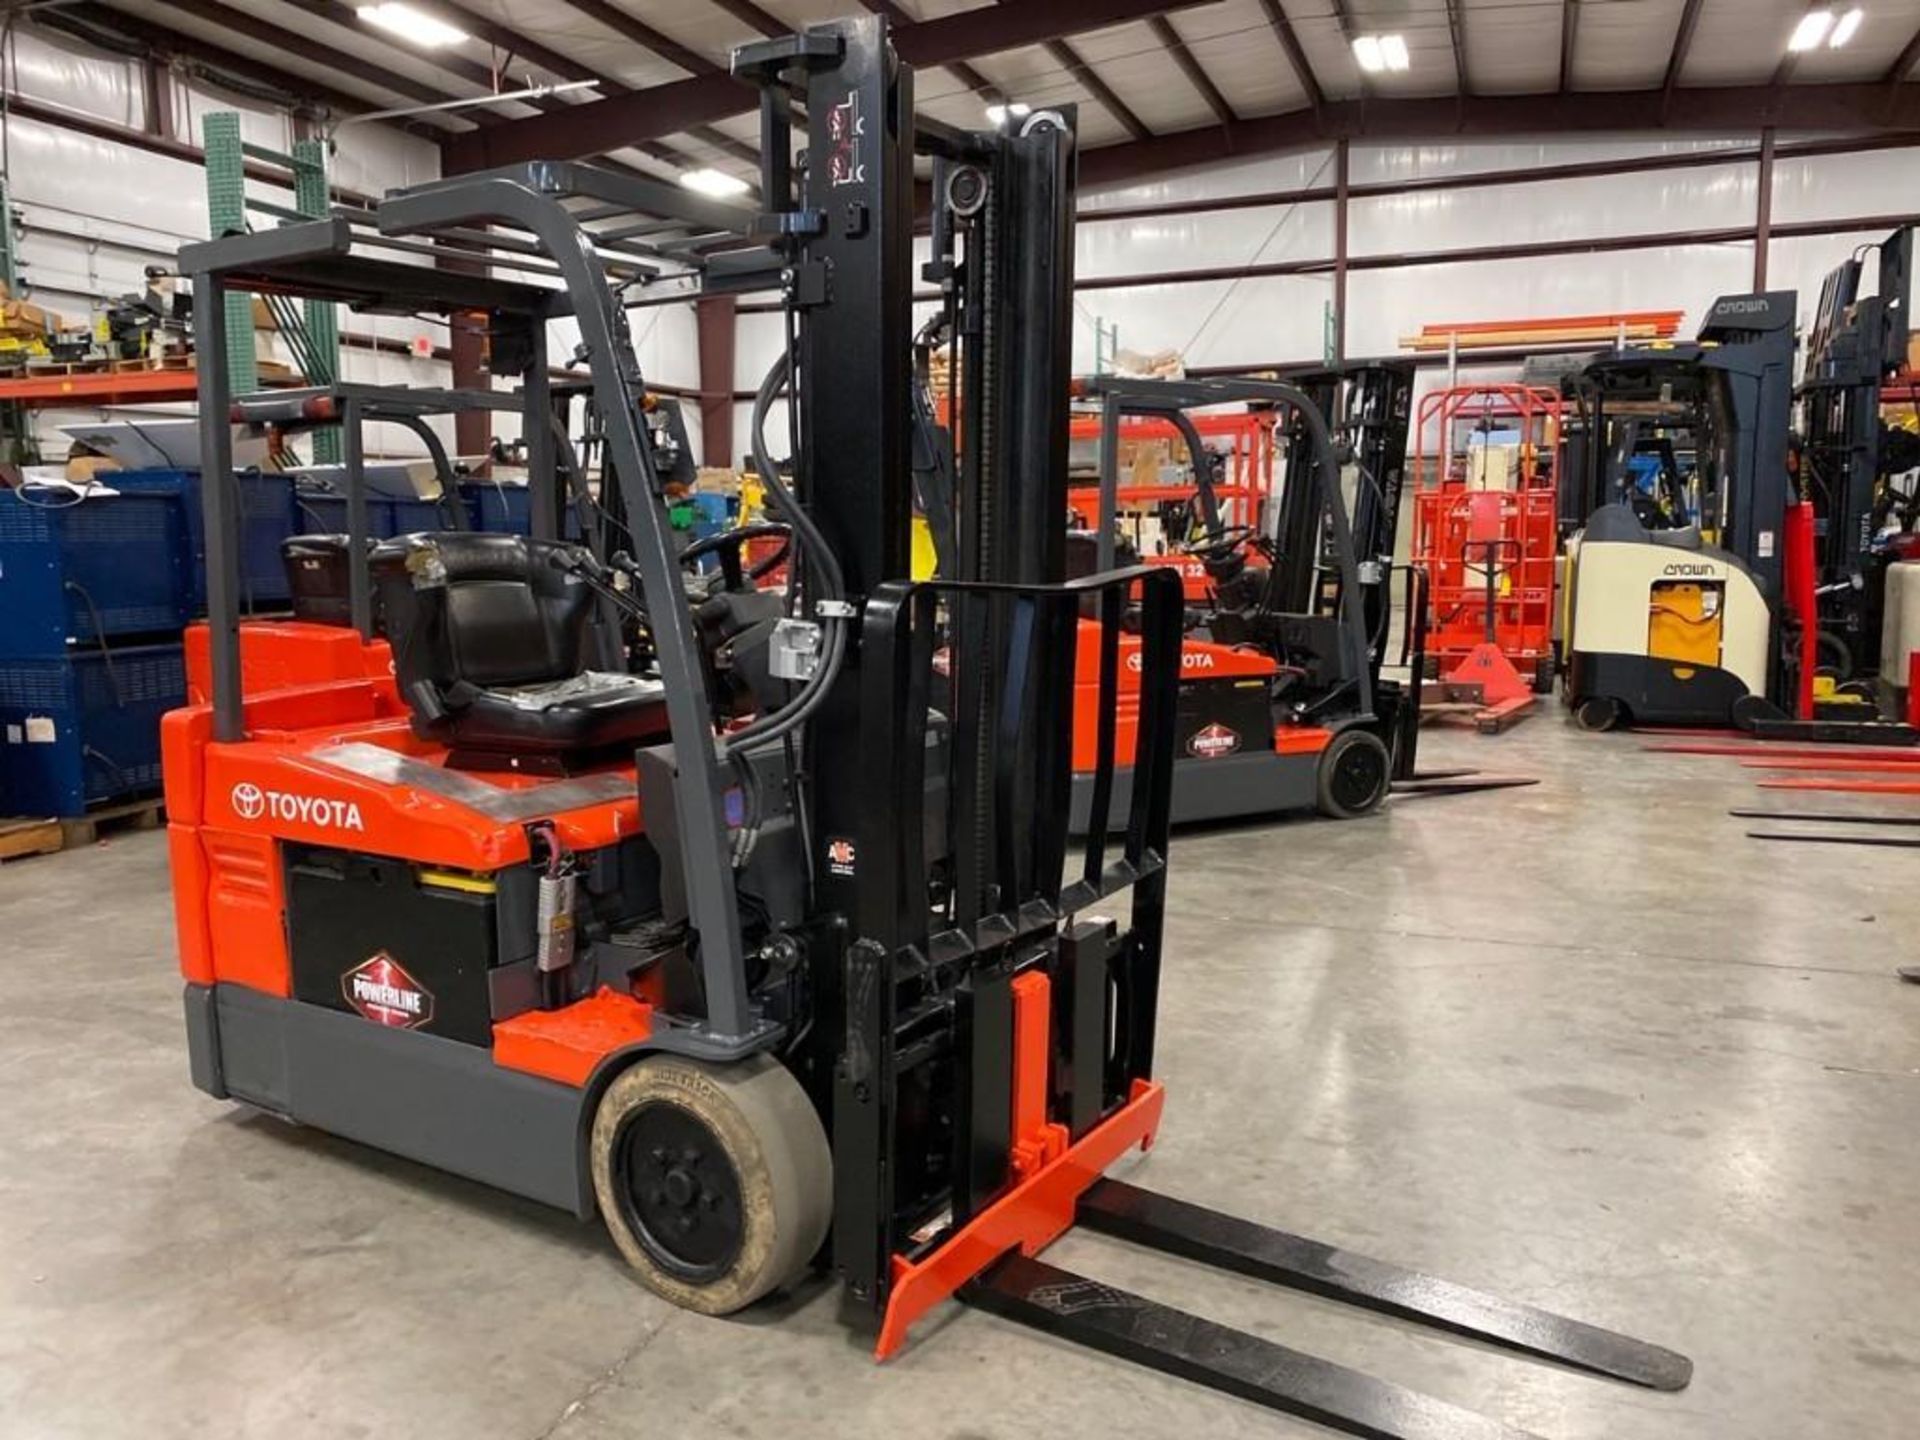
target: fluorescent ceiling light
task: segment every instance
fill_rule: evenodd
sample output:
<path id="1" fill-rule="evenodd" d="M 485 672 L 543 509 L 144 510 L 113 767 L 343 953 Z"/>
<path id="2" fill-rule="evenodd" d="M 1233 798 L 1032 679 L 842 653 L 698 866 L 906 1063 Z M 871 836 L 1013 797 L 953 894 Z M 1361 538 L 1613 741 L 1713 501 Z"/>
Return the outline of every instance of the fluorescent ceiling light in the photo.
<path id="1" fill-rule="evenodd" d="M 381 3 L 359 5 L 356 13 L 362 21 L 416 44 L 429 48 L 440 48 L 462 42 L 470 38 L 467 33 L 436 18 L 395 0 L 381 0 Z"/>
<path id="2" fill-rule="evenodd" d="M 997 127 L 1005 123 L 1008 118 L 1022 119 L 1031 113 L 1031 107 L 1027 104 L 1015 101 L 1004 104 L 991 104 L 986 107 L 986 115 L 989 123 Z"/>
<path id="3" fill-rule="evenodd" d="M 1822 8 L 1807 12 L 1797 24 L 1788 42 L 1788 50 L 1792 52 L 1805 52 L 1818 47 L 1826 37 L 1833 24 L 1834 17 L 1830 9 Z"/>
<path id="4" fill-rule="evenodd" d="M 710 168 L 702 168 L 680 173 L 679 182 L 684 187 L 709 196 L 725 198 L 743 195 L 751 188 L 749 182 L 729 173 Z"/>
<path id="5" fill-rule="evenodd" d="M 1864 12 L 1860 7 L 1854 7 L 1845 12 L 1836 23 L 1828 40 L 1829 48 L 1838 48 L 1847 44 L 1858 30 L 1864 18 Z"/>
<path id="6" fill-rule="evenodd" d="M 1367 34 L 1355 36 L 1351 42 L 1356 61 L 1364 72 L 1372 74 L 1386 71 L 1403 72 L 1410 68 L 1410 56 L 1403 34 L 1393 33 L 1384 35 Z"/>

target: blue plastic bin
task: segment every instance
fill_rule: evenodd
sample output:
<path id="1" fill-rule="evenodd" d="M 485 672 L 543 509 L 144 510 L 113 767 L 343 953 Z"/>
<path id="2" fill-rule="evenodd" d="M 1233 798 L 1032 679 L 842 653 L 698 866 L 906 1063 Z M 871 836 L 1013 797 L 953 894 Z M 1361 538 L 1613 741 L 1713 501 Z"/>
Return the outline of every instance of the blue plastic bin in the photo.
<path id="1" fill-rule="evenodd" d="M 95 649 L 59 659 L 0 659 L 0 814 L 77 817 L 93 805 L 154 794 L 160 790 L 160 717 L 187 701 L 182 645 L 176 644 L 113 646 L 105 653 Z"/>
<path id="2" fill-rule="evenodd" d="M 347 534 L 347 502 L 344 497 L 325 493 L 296 492 L 294 534 Z M 393 505 L 384 498 L 369 496 L 367 503 L 369 537 L 376 539 L 388 538 L 396 533 Z"/>
<path id="3" fill-rule="evenodd" d="M 0 489 L 0 656 L 61 658 L 72 641 L 87 645 L 116 637 L 179 631 L 191 614 L 191 588 L 186 571 L 184 522 L 178 495 L 125 493 L 63 503 L 57 492 L 40 490 L 27 500 L 17 491 Z"/>
<path id="4" fill-rule="evenodd" d="M 290 598 L 290 589 L 281 556 L 281 543 L 297 529 L 292 476 L 248 471 L 237 476 L 241 521 L 241 603 L 243 612 L 284 609 Z M 200 472 L 168 470 L 116 472 L 112 483 L 122 490 L 176 494 L 182 507 L 187 549 L 185 557 L 192 614 L 206 613 L 206 551 Z"/>
<path id="5" fill-rule="evenodd" d="M 476 530 L 492 533 L 507 533 L 525 536 L 531 533 L 529 488 L 525 486 L 496 485 L 485 481 L 469 480 L 461 483 L 462 495 L 474 516 L 473 525 Z"/>

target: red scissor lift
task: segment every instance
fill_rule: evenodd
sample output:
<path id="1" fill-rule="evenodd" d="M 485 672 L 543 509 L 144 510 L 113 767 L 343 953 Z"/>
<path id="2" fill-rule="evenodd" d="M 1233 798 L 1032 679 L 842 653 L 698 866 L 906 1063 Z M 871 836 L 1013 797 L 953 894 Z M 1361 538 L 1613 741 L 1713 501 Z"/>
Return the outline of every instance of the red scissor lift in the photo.
<path id="1" fill-rule="evenodd" d="M 1221 528 L 1258 527 L 1262 502 L 1272 493 L 1276 418 L 1272 412 L 1192 414 L 1192 424 L 1203 441 L 1227 440 L 1225 477 L 1212 485 Z M 1198 483 L 1152 484 L 1122 484 L 1116 488 L 1116 502 L 1121 509 L 1171 502 L 1196 502 Z M 1206 601 L 1212 583 L 1200 559 L 1175 550 L 1165 554 L 1141 555 L 1142 563 L 1178 565 L 1188 601 Z M 1121 419 L 1120 442 L 1169 440 L 1175 442 L 1176 454 L 1185 451 L 1181 433 L 1170 421 L 1143 417 Z M 1069 505 L 1083 528 L 1100 513 L 1098 481 L 1069 480 Z M 1073 416 L 1069 436 L 1075 442 L 1100 440 L 1101 420 L 1097 413 Z"/>
<path id="2" fill-rule="evenodd" d="M 1490 383 L 1442 388 L 1422 398 L 1417 414 L 1413 471 L 1417 487 L 1412 559 L 1429 576 L 1427 662 L 1453 704 L 1470 711 L 1482 732 L 1494 733 L 1524 714 L 1552 684 L 1555 665 L 1552 645 L 1556 552 L 1556 484 L 1562 405 L 1556 391 L 1518 384 Z M 1473 436 L 1517 436 L 1517 464 L 1507 477 L 1492 476 L 1491 450 L 1474 445 Z M 1476 449 L 1488 473 L 1474 474 Z"/>

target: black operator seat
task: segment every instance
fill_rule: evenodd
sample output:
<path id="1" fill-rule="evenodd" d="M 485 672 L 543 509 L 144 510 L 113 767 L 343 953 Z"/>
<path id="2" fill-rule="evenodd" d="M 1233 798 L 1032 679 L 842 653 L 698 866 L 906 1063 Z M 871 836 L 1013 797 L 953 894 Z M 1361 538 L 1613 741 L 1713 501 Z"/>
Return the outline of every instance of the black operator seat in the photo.
<path id="1" fill-rule="evenodd" d="M 573 545 L 500 534 L 441 532 L 395 537 L 376 546 L 371 561 L 394 658 L 396 678 L 417 735 L 449 746 L 449 764 L 460 768 L 562 773 L 626 755 L 638 744 L 662 737 L 668 730 L 663 688 L 658 681 L 590 669 L 595 592 L 569 564 L 582 553 Z"/>

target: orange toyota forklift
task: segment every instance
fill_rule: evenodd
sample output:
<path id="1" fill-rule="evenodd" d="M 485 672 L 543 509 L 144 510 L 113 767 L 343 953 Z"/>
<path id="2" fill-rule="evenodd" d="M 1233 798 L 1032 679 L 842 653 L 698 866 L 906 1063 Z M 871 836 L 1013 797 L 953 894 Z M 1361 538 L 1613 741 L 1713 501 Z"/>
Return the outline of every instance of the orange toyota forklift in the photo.
<path id="1" fill-rule="evenodd" d="M 1074 1225 L 1658 1390 L 1684 1387 L 1692 1367 L 1679 1354 L 1105 1178 L 1108 1166 L 1155 1137 L 1167 1097 L 1154 1068 L 1182 602 L 1177 574 L 1145 565 L 1064 579 L 1065 449 L 1075 138 L 1070 109 L 981 134 L 916 123 L 912 80 L 877 19 L 862 17 L 742 48 L 732 71 L 762 92 L 763 212 L 741 211 L 670 186 L 566 163 L 532 163 L 394 192 L 369 211 L 187 246 L 180 263 L 195 285 L 209 565 L 211 699 L 166 719 L 166 781 L 191 1077 L 200 1088 L 601 1221 L 645 1285 L 683 1307 L 722 1315 L 824 1269 L 885 1358 L 947 1298 L 1355 1435 L 1433 1440 L 1524 1434 L 1423 1395 L 1057 1268 L 1040 1255 Z M 348 624 L 370 646 L 377 593 L 393 667 L 292 685 L 243 674 L 224 296 L 265 290 L 370 308 L 487 316 L 494 368 L 544 418 L 547 321 L 572 317 L 606 428 L 604 483 L 620 487 L 632 548 L 606 554 L 556 540 L 550 509 L 531 538 L 446 532 L 381 540 L 363 566 L 365 505 L 349 500 Z M 690 597 L 674 550 L 624 307 L 608 258 L 644 229 L 648 248 L 696 270 L 706 292 L 773 291 L 793 324 L 753 404 L 753 463 L 792 542 L 788 594 L 760 590 L 735 556 L 719 589 Z M 915 149 L 929 155 L 962 326 L 957 385 L 967 407 L 957 577 L 909 582 L 908 363 Z M 1090 646 L 1109 717 L 1118 695 L 1123 614 L 1137 642 L 1137 729 L 1128 802 L 1114 801 L 1114 725 L 1103 720 L 1088 828 L 1069 846 L 1070 696 L 1078 656 Z M 479 233 L 513 239 L 515 280 L 395 261 L 383 244 L 468 246 Z M 768 410 L 785 393 L 798 421 L 790 486 L 764 438 Z M 792 166 L 796 104 L 810 124 L 804 171 Z M 544 426 L 528 424 L 531 465 L 553 464 Z M 758 243 L 701 253 L 716 232 Z M 346 484 L 365 485 L 350 430 Z"/>
<path id="2" fill-rule="evenodd" d="M 1185 612 L 1172 810 L 1174 824 L 1317 810 L 1328 818 L 1351 819 L 1374 812 L 1390 794 L 1456 794 L 1533 783 L 1522 777 L 1483 776 L 1472 770 L 1420 771 L 1417 767 L 1425 634 L 1425 572 L 1393 564 L 1413 377 L 1406 362 L 1369 362 L 1278 381 L 1219 379 L 1156 381 L 1103 377 L 1078 382 L 1078 396 L 1099 406 L 1102 444 L 1097 527 L 1073 535 L 1081 569 L 1104 569 L 1132 554 L 1118 533 L 1117 443 L 1122 415 L 1156 416 L 1182 436 L 1195 474 L 1196 509 L 1208 519 L 1169 556 L 1142 556 L 1147 563 L 1190 562 L 1204 579 L 1204 596 Z M 1238 405 L 1277 412 L 1286 447 L 1279 495 L 1246 523 L 1222 524 L 1209 487 L 1209 457 L 1191 411 Z M 1100 707 L 1097 672 L 1083 656 L 1075 690 L 1073 821 L 1082 825 L 1094 792 Z M 1407 680 L 1385 677 L 1393 615 L 1391 588 L 1396 568 L 1406 576 L 1409 601 L 1402 648 Z M 1132 709 L 1130 658 L 1121 689 L 1121 786 L 1125 793 Z"/>

